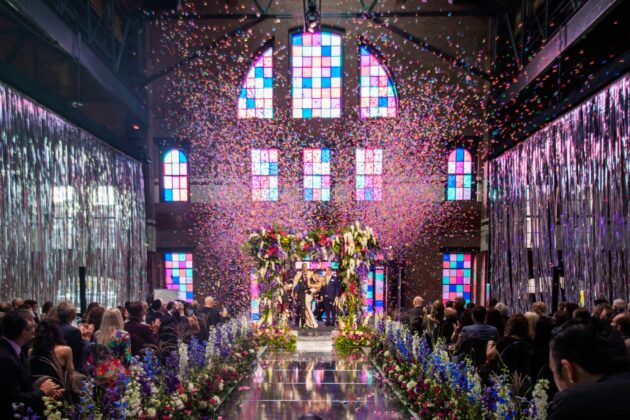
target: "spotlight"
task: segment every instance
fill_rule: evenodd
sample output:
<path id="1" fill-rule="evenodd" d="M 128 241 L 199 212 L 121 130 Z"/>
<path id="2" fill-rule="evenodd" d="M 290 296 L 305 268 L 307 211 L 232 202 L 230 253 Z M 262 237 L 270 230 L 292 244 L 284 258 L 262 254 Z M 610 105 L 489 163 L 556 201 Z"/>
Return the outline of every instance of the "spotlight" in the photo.
<path id="1" fill-rule="evenodd" d="M 316 32 L 319 28 L 320 24 L 320 20 L 321 0 L 319 0 L 319 6 L 316 0 L 303 0 L 304 12 L 304 30 L 308 32 Z"/>
<path id="2" fill-rule="evenodd" d="M 132 129 L 136 131 L 140 130 L 140 125 L 136 123 L 135 123 L 132 125 Z"/>

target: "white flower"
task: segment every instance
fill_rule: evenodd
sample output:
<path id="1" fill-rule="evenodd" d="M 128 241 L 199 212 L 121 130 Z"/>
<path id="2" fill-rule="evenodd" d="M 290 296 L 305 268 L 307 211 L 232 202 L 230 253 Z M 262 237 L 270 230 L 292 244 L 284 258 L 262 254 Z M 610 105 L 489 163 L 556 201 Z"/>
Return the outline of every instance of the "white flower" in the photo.
<path id="1" fill-rule="evenodd" d="M 408 382 L 406 388 L 408 389 L 406 390 L 410 390 L 414 388 L 417 384 L 418 383 L 412 380 Z"/>
<path id="2" fill-rule="evenodd" d="M 147 416 L 151 418 L 154 418 L 157 414 L 156 409 L 152 407 L 147 409 Z"/>

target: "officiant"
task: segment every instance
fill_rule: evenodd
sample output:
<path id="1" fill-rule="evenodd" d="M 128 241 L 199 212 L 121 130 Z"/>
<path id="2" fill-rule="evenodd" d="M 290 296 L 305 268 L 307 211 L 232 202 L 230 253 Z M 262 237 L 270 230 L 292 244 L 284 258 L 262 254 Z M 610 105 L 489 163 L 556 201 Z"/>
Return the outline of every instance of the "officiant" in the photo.
<path id="1" fill-rule="evenodd" d="M 335 326 L 337 318 L 337 311 L 335 302 L 339 294 L 339 281 L 335 273 L 329 268 L 326 269 L 325 274 L 324 300 L 326 315 L 326 326 Z"/>

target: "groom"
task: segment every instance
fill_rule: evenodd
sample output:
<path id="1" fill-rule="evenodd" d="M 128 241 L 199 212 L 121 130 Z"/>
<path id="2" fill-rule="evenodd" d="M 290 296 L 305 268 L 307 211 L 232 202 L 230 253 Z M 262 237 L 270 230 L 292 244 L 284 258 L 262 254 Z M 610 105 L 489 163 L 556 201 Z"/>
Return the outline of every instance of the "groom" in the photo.
<path id="1" fill-rule="evenodd" d="M 326 321 L 326 326 L 335 326 L 337 317 L 337 311 L 335 301 L 339 293 L 339 281 L 335 275 L 330 268 L 327 268 L 325 274 L 326 283 L 325 288 L 325 299 Z"/>

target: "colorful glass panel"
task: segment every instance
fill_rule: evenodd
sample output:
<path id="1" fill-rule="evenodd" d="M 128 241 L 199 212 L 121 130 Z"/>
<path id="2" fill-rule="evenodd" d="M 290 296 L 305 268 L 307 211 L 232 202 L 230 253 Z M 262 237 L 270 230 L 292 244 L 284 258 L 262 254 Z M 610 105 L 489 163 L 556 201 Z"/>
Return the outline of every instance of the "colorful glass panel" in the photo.
<path id="1" fill-rule="evenodd" d="M 377 56 L 370 51 L 369 47 L 362 45 L 360 48 L 360 114 L 361 118 L 387 117 L 397 117 L 397 112 L 398 100 L 395 86 L 387 71 Z"/>
<path id="2" fill-rule="evenodd" d="M 450 152 L 448 160 L 447 198 L 448 201 L 461 200 L 471 200 L 472 196 L 473 177 L 472 170 L 472 156 L 465 148 L 457 148 Z"/>
<path id="3" fill-rule="evenodd" d="M 167 202 L 180 201 L 188 201 L 189 194 L 188 183 L 188 168 L 187 159 L 184 153 L 180 150 L 174 149 L 166 153 L 163 162 L 163 200 Z"/>
<path id="4" fill-rule="evenodd" d="M 278 201 L 279 197 L 279 166 L 278 150 L 274 149 L 252 149 L 251 154 L 252 176 L 252 201 Z"/>
<path id="5" fill-rule="evenodd" d="M 472 262 L 473 258 L 471 253 L 443 253 L 442 286 L 442 297 L 443 301 L 453 300 L 457 297 L 463 297 L 468 303 L 471 299 L 472 275 Z"/>
<path id="6" fill-rule="evenodd" d="M 304 201 L 329 201 L 331 194 L 331 150 L 324 148 L 311 148 L 303 150 L 304 180 Z"/>
<path id="7" fill-rule="evenodd" d="M 356 177 L 355 181 L 356 193 L 356 201 L 382 201 L 383 180 L 382 178 L 383 164 L 383 149 L 368 149 L 358 148 L 356 151 Z"/>
<path id="8" fill-rule="evenodd" d="M 268 119 L 273 118 L 273 48 L 269 47 L 258 57 L 250 68 L 242 84 L 238 101 L 238 118 L 263 118 Z"/>
<path id="9" fill-rule="evenodd" d="M 309 32 L 292 34 L 292 106 L 294 118 L 337 118 L 341 116 L 342 90 L 342 56 L 341 35 L 328 32 L 310 33 Z"/>
<path id="10" fill-rule="evenodd" d="M 168 252 L 164 254 L 165 262 L 165 275 L 166 289 L 178 290 L 178 299 L 192 301 L 194 297 L 193 290 L 193 267 L 192 254 L 184 252 Z"/>

